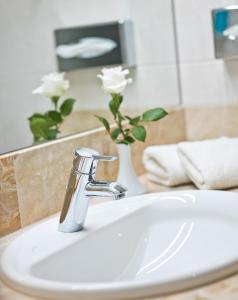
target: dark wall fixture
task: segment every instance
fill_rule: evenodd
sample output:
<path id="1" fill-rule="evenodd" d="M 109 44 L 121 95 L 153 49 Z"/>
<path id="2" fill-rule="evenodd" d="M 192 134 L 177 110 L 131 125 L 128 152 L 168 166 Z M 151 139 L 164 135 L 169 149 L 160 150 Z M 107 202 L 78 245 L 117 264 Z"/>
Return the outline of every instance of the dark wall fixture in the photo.
<path id="1" fill-rule="evenodd" d="M 135 48 L 134 44 L 133 23 L 129 20 L 124 20 L 115 22 L 69 28 L 55 30 L 55 50 L 57 58 L 59 71 L 67 71 L 77 69 L 100 66 L 117 65 L 124 65 L 128 67 L 136 66 Z"/>

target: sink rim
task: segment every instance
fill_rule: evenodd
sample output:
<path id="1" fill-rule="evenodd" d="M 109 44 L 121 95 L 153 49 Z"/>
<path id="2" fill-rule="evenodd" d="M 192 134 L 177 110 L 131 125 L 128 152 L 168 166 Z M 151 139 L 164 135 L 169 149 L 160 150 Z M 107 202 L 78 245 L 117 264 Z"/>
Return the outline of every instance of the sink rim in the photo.
<path id="1" fill-rule="evenodd" d="M 28 276 L 24 273 L 25 278 L 13 271 L 4 270 L 4 264 L 3 259 L 5 254 L 9 252 L 10 247 L 16 240 L 20 240 L 22 236 L 38 227 L 40 228 L 41 224 L 47 222 L 51 222 L 59 217 L 50 217 L 50 219 L 33 226 L 18 237 L 7 247 L 0 258 L 0 278 L 2 277 L 3 281 L 12 286 L 13 284 L 17 286 L 17 289 L 23 291 L 27 289 L 34 295 L 39 296 L 39 292 L 36 293 L 38 289 L 42 294 L 45 290 L 48 296 L 56 292 L 69 294 L 69 288 L 71 296 L 85 293 L 85 295 L 91 296 L 95 293 L 103 292 L 107 294 L 114 293 L 122 293 L 122 290 L 133 291 L 138 290 L 141 294 L 148 295 L 145 290 L 156 289 L 157 291 L 154 295 L 162 295 L 177 292 L 188 288 L 187 285 L 198 286 L 203 284 L 207 284 L 214 281 L 236 273 L 238 269 L 238 258 L 230 262 L 229 264 L 225 263 L 211 270 L 201 274 L 199 274 L 193 278 L 184 277 L 180 277 L 180 279 L 162 280 L 159 283 L 155 280 L 148 280 L 136 281 L 130 280 L 110 282 L 102 282 L 98 283 L 94 282 L 80 283 L 52 281 L 36 278 L 32 276 Z M 139 204 L 136 210 L 134 206 L 138 200 L 144 198 L 145 195 L 127 198 L 120 201 L 118 205 L 121 206 L 121 203 L 127 201 L 133 208 L 132 210 L 128 209 L 128 215 L 130 215 L 132 211 L 136 211 L 157 201 L 155 197 L 166 195 L 178 194 L 217 193 L 234 194 L 234 196 L 238 198 L 238 194 L 233 192 L 221 191 L 203 191 L 184 190 L 180 191 L 157 193 L 151 193 L 146 195 L 146 199 Z M 114 203 L 113 201 L 90 207 L 90 210 L 96 213 L 104 208 L 104 206 L 108 207 L 110 202 L 114 207 Z M 104 224 L 104 225 L 94 229 L 93 232 L 103 228 L 111 224 L 110 220 Z M 77 236 L 81 236 L 77 239 L 79 240 L 89 235 L 84 232 L 79 232 Z M 127 215 L 124 210 L 122 216 L 125 217 Z M 173 286 L 173 290 L 171 293 L 171 286 Z M 115 219 L 120 220 L 121 216 Z M 158 289 L 160 289 L 160 293 L 158 294 Z M 55 299 L 59 299 L 58 295 Z M 66 233 L 60 233 L 64 235 Z M 4 272 L 8 274 L 7 276 Z"/>

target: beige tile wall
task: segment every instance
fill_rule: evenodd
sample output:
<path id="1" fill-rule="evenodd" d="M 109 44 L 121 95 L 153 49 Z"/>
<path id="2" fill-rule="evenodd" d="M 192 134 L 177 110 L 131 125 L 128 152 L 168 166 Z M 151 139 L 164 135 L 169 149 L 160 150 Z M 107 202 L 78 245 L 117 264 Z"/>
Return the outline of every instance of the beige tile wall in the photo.
<path id="1" fill-rule="evenodd" d="M 0 160 L 0 225 L 0 236 L 5 233 L 16 230 L 20 228 L 20 214 L 18 205 L 18 201 L 16 187 L 16 182 L 14 168 L 13 164 L 15 159 L 15 155 L 10 155 L 10 156 Z"/>
<path id="2" fill-rule="evenodd" d="M 238 136 L 238 106 L 228 106 L 206 107 L 207 106 L 199 107 L 188 107 L 185 109 L 186 133 L 187 140 L 200 140 L 219 137 L 222 136 L 227 136 L 234 137 Z"/>
<path id="3" fill-rule="evenodd" d="M 103 153 L 107 150 L 108 139 L 103 130 L 99 129 L 87 134 L 80 134 L 76 135 L 39 146 L 34 147 L 0 156 L 1 178 L 0 205 L 0 236 L 6 234 L 50 215 L 59 210 L 61 206 L 68 174 L 71 167 L 73 154 L 73 150 L 79 146 L 85 146 L 94 148 Z M 103 167 L 100 172 L 104 172 Z"/>
<path id="4" fill-rule="evenodd" d="M 73 151 L 78 147 L 87 147 L 92 148 L 103 154 L 116 154 L 115 146 L 111 141 L 103 129 L 97 129 L 89 132 L 74 135 L 51 142 L 0 156 L 0 237 L 52 214 L 60 210 L 63 200 L 67 182 L 72 163 Z M 148 131 L 148 135 L 146 143 L 135 143 L 132 148 L 134 165 L 138 175 L 143 173 L 144 169 L 141 160 L 143 149 L 149 144 L 162 144 L 178 142 L 185 139 L 185 125 L 184 110 L 179 108 L 170 111 L 169 116 L 159 122 L 152 123 L 147 127 Z M 117 163 L 101 163 L 98 173 L 98 178 L 115 179 L 117 172 Z"/>
<path id="5" fill-rule="evenodd" d="M 66 186 L 71 166 L 74 149 L 78 147 L 87 147 L 92 148 L 103 154 L 116 154 L 116 149 L 114 144 L 109 138 L 103 129 L 96 129 L 88 132 L 77 134 L 48 143 L 21 150 L 3 155 L 0 155 L 0 237 L 52 214 L 60 210 L 64 196 Z M 146 143 L 135 143 L 132 147 L 132 154 L 133 160 L 137 174 L 140 175 L 144 173 L 144 168 L 141 162 L 142 153 L 146 145 L 175 143 L 186 140 L 199 140 L 218 137 L 224 135 L 233 137 L 238 135 L 238 106 L 219 107 L 195 107 L 179 108 L 170 110 L 169 115 L 159 122 L 151 123 L 147 126 L 148 134 Z M 101 163 L 99 167 L 98 178 L 114 180 L 117 174 L 118 162 L 112 163 Z"/>

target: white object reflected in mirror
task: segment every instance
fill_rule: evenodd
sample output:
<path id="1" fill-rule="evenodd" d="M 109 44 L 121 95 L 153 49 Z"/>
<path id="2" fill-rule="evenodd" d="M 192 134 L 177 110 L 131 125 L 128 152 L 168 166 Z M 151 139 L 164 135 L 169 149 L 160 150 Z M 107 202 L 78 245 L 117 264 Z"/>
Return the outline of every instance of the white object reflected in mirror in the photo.
<path id="1" fill-rule="evenodd" d="M 237 40 L 238 38 L 238 24 L 235 25 L 230 27 L 226 29 L 223 33 L 224 36 L 231 40 Z"/>
<path id="2" fill-rule="evenodd" d="M 87 37 L 85 38 L 81 38 L 78 43 L 74 44 L 63 45 L 59 45 L 56 49 L 56 54 L 61 57 L 65 59 L 68 59 L 78 57 L 84 59 L 88 59 L 98 57 L 110 52 L 118 46 L 116 42 L 113 40 L 108 38 L 96 37 Z"/>

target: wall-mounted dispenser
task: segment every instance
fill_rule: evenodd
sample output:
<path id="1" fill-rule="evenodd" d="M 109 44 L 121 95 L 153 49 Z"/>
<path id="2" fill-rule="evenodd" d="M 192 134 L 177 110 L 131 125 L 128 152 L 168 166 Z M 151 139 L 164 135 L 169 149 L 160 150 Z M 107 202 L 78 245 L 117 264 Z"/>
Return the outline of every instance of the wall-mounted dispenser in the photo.
<path id="1" fill-rule="evenodd" d="M 231 58 L 238 58 L 238 4 L 233 6 L 229 6 L 224 8 L 212 10 L 213 28 L 214 37 L 215 51 L 215 57 L 218 58 L 228 59 Z"/>
<path id="2" fill-rule="evenodd" d="M 131 20 L 122 21 L 93 25 L 76 27 L 72 28 L 60 29 L 55 30 L 55 43 L 56 47 L 55 50 L 57 57 L 59 71 L 67 71 L 75 69 L 109 65 L 124 65 L 128 67 L 131 67 L 136 65 L 133 29 L 133 24 Z"/>

